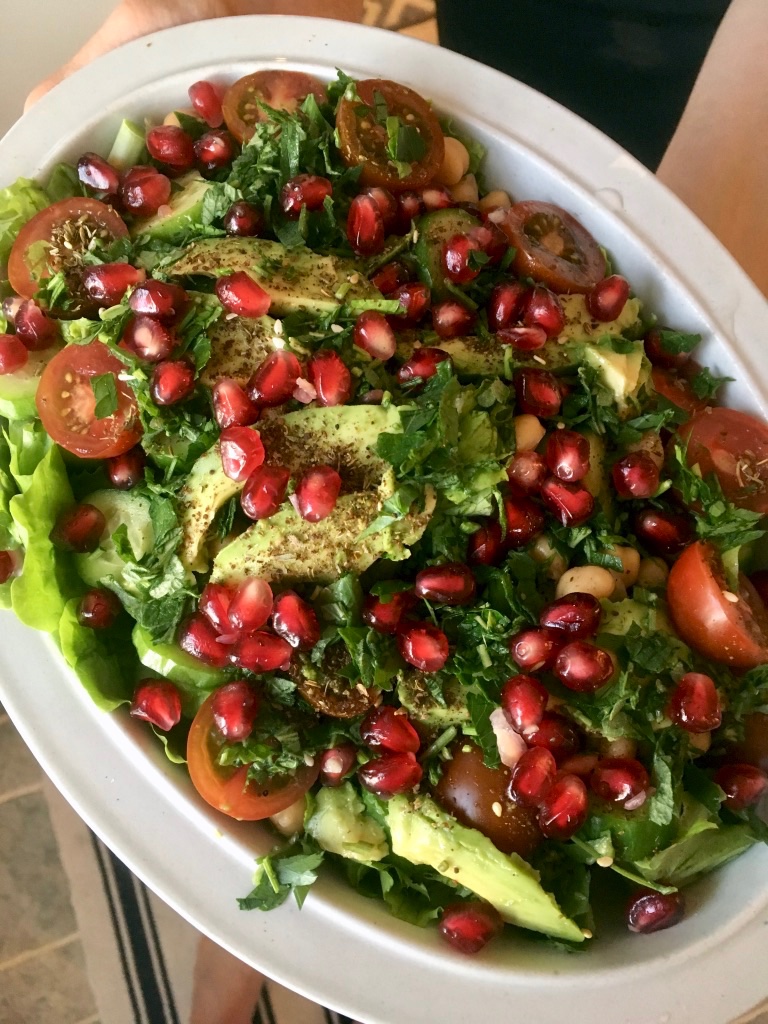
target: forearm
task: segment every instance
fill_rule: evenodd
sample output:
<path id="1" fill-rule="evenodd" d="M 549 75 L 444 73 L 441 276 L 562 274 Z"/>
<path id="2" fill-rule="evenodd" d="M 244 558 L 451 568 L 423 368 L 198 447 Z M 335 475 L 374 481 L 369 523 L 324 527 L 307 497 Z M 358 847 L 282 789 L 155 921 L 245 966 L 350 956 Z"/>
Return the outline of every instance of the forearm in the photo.
<path id="1" fill-rule="evenodd" d="M 734 0 L 716 36 L 679 125 L 658 170 L 658 175 L 701 219 L 727 247 L 762 290 L 768 296 L 768 3 L 764 0 Z"/>

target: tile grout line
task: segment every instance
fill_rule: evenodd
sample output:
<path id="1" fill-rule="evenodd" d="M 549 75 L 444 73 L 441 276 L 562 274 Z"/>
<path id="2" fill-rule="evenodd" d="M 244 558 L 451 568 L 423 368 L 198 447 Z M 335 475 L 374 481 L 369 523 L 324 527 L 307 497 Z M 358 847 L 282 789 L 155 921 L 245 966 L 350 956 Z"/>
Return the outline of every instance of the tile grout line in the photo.
<path id="1" fill-rule="evenodd" d="M 80 932 L 78 931 L 34 949 L 28 950 L 6 960 L 0 962 L 0 973 L 6 970 L 10 970 L 46 953 L 55 951 L 80 940 Z"/>
<path id="2" fill-rule="evenodd" d="M 0 794 L 0 806 L 14 799 L 42 792 L 42 781 L 36 783 L 21 787 L 2 794 Z"/>

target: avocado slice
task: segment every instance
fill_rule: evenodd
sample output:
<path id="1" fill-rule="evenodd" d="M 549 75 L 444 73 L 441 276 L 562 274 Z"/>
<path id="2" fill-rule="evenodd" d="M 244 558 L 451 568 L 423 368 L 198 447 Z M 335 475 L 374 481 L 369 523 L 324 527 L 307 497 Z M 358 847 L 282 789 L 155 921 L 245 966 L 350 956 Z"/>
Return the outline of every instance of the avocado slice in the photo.
<path id="1" fill-rule="evenodd" d="M 80 577 L 88 586 L 99 586 L 107 576 L 121 581 L 125 564 L 118 551 L 112 536 L 120 526 L 125 526 L 130 547 L 137 562 L 152 549 L 154 541 L 154 530 L 150 513 L 150 502 L 148 498 L 131 492 L 114 489 L 102 489 L 84 498 L 84 502 L 98 508 L 105 517 L 106 526 L 98 547 L 91 552 L 74 555 L 75 566 Z"/>
<path id="2" fill-rule="evenodd" d="M 449 208 L 431 212 L 420 218 L 416 224 L 417 240 L 414 249 L 414 256 L 418 264 L 418 272 L 421 279 L 432 291 L 433 299 L 444 300 L 449 294 L 445 280 L 442 263 L 442 252 L 445 242 L 456 234 L 465 234 L 473 227 L 478 226 L 480 222 L 468 212 L 459 208 Z"/>
<path id="3" fill-rule="evenodd" d="M 463 885 L 493 905 L 507 922 L 571 942 L 582 942 L 585 936 L 581 929 L 560 910 L 553 896 L 541 887 L 539 873 L 516 854 L 502 854 L 480 831 L 460 825 L 453 817 L 442 810 L 430 797 L 421 795 L 411 799 L 401 795 L 391 798 L 387 805 L 387 818 L 392 840 L 392 852 L 415 864 L 427 864 L 448 879 Z"/>
<path id="4" fill-rule="evenodd" d="M 385 832 L 377 822 L 366 812 L 362 801 L 349 781 L 336 788 L 322 787 L 317 794 L 315 810 L 306 824 L 306 830 L 323 849 L 346 858 L 367 863 L 383 859 L 389 852 Z"/>
<path id="5" fill-rule="evenodd" d="M 194 172 L 176 180 L 176 185 L 181 187 L 173 192 L 166 207 L 161 207 L 164 212 L 136 222 L 131 229 L 131 234 L 135 236 L 144 235 L 171 243 L 179 243 L 185 241 L 195 229 L 202 227 L 202 218 L 203 200 L 212 183 Z"/>
<path id="6" fill-rule="evenodd" d="M 132 631 L 132 640 L 140 661 L 146 668 L 177 684 L 182 691 L 184 698 L 184 709 L 186 714 L 194 714 L 208 694 L 232 677 L 232 670 L 211 668 L 173 643 L 155 643 L 146 629 L 137 624 Z"/>
<path id="7" fill-rule="evenodd" d="M 427 728 L 443 729 L 453 725 L 460 725 L 471 720 L 463 688 L 457 679 L 449 679 L 443 687 L 444 705 L 438 702 L 425 684 L 421 674 L 414 671 L 405 671 L 400 676 L 397 687 L 398 698 L 402 706 L 408 711 L 411 718 Z"/>
<path id="8" fill-rule="evenodd" d="M 341 304 L 363 309 L 372 302 L 383 301 L 383 296 L 362 274 L 353 261 L 330 255 L 321 256 L 302 246 L 290 250 L 281 244 L 265 238 L 202 238 L 188 246 L 183 256 L 168 268 L 173 276 L 197 275 L 215 277 L 239 271 L 247 272 L 271 297 L 270 314 L 283 315 L 301 311 L 322 315 L 332 312 Z"/>
<path id="9" fill-rule="evenodd" d="M 211 346 L 211 355 L 200 376 L 201 383 L 211 389 L 222 378 L 234 379 L 241 387 L 245 386 L 250 378 L 269 355 L 275 351 L 275 321 L 267 316 L 255 319 L 236 317 L 231 319 L 221 318 L 209 329 L 208 336 Z"/>

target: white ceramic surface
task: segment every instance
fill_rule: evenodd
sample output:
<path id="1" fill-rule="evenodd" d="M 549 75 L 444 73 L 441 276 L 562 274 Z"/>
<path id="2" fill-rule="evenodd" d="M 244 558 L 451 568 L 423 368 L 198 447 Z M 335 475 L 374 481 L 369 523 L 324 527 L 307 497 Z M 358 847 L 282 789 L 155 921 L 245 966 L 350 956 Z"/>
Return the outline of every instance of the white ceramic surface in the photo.
<path id="1" fill-rule="evenodd" d="M 586 955 L 568 956 L 510 937 L 474 960 L 458 957 L 440 944 L 433 930 L 420 930 L 391 919 L 377 903 L 364 900 L 333 878 L 323 878 L 300 913 L 292 904 L 270 914 L 240 913 L 234 900 L 248 890 L 254 854 L 265 841 L 258 828 L 224 821 L 196 799 L 182 771 L 169 764 L 144 731 L 124 716 L 99 714 L 60 660 L 52 643 L 5 615 L 0 653 L 0 698 L 45 769 L 81 815 L 133 870 L 192 923 L 243 959 L 284 983 L 369 1024 L 463 1024 L 467 1021 L 525 1019 L 541 1024 L 591 1020 L 643 1024 L 690 1021 L 724 1024 L 768 995 L 768 979 L 760 965 L 768 953 L 768 851 L 760 846 L 691 892 L 689 917 L 675 929 L 645 938 L 619 931 L 596 942 Z M 547 99 L 496 72 L 445 51 L 376 30 L 314 20 L 242 18 L 184 27 L 137 41 L 93 64 L 52 92 L 0 144 L 0 182 L 42 173 L 55 160 L 108 146 L 122 116 L 161 115 L 184 99 L 190 82 L 208 76 L 227 82 L 261 66 L 299 67 L 327 78 L 336 66 L 356 75 L 393 77 L 414 86 L 466 125 L 489 147 L 487 178 L 519 197 L 552 200 L 570 209 L 608 247 L 640 296 L 670 324 L 706 335 L 702 353 L 714 370 L 737 378 L 727 397 L 732 404 L 755 410 L 768 409 L 768 307 L 752 284 L 709 233 L 634 160 L 589 126 Z"/>

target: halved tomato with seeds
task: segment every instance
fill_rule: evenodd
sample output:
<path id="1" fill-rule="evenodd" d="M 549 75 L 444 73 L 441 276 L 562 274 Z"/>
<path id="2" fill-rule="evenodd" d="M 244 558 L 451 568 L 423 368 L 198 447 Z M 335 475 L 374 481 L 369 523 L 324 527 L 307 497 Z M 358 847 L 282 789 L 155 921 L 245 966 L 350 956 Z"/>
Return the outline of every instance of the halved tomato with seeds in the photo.
<path id="1" fill-rule="evenodd" d="M 245 76 L 236 81 L 226 92 L 222 105 L 224 120 L 229 130 L 239 141 L 244 142 L 252 137 L 257 123 L 268 119 L 267 112 L 260 106 L 261 102 L 274 109 L 294 112 L 311 92 L 320 103 L 326 99 L 325 87 L 319 80 L 305 73 L 285 70 L 263 70 Z"/>
<path id="2" fill-rule="evenodd" d="M 126 452 L 136 444 L 142 433 L 136 402 L 132 390 L 118 375 L 125 367 L 100 341 L 94 341 L 86 345 L 69 345 L 53 357 L 43 371 L 36 397 L 38 413 L 45 429 L 55 442 L 68 451 L 83 458 L 109 458 Z M 104 378 L 102 389 L 106 395 L 105 414 L 98 416 L 96 392 L 93 385 L 97 378 Z"/>
<path id="3" fill-rule="evenodd" d="M 768 424 L 752 415 L 732 409 L 719 407 L 705 409 L 679 429 L 680 437 L 687 442 L 687 460 L 690 466 L 698 464 L 703 475 L 715 474 L 727 499 L 740 507 L 762 514 L 768 513 Z"/>

